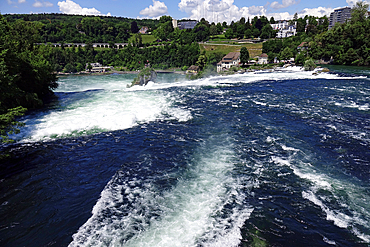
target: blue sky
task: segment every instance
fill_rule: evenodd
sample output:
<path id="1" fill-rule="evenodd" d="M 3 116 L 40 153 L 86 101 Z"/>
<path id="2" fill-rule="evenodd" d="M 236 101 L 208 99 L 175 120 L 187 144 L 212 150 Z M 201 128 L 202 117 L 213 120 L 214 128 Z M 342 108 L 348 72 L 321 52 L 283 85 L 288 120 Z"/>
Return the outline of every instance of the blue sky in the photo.
<path id="1" fill-rule="evenodd" d="M 127 17 L 134 18 L 157 18 L 163 15 L 169 15 L 177 19 L 188 18 L 195 19 L 199 19 L 203 17 L 210 21 L 218 22 L 235 20 L 239 20 L 242 16 L 246 18 L 263 15 L 269 17 L 273 16 L 276 20 L 285 19 L 290 19 L 297 12 L 299 16 L 310 15 L 319 16 L 328 15 L 335 8 L 347 6 L 352 6 L 357 0 L 252 0 L 153 0 L 0 0 L 0 14 L 21 13 L 59 13 L 74 14 L 97 15 L 106 15 Z"/>

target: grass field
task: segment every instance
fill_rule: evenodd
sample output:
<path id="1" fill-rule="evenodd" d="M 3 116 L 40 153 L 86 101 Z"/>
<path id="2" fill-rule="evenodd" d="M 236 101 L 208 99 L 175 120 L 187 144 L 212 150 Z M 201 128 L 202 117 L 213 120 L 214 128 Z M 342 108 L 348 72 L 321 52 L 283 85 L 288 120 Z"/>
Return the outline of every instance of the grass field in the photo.
<path id="1" fill-rule="evenodd" d="M 238 44 L 225 44 L 219 43 L 221 44 L 215 43 L 211 43 L 213 44 L 206 43 L 208 44 L 200 44 L 200 48 L 201 52 L 206 51 L 207 56 L 208 55 L 212 53 L 221 52 L 225 54 L 227 54 L 230 52 L 236 52 L 240 51 L 241 47 L 246 47 L 248 50 L 251 58 L 258 56 L 262 54 L 262 43 L 258 43 L 254 44 L 250 43 Z"/>
<path id="2" fill-rule="evenodd" d="M 148 43 L 150 43 L 156 40 L 156 37 L 155 39 L 154 35 L 147 34 L 143 34 L 141 35 L 142 39 L 142 42 L 143 44 Z M 129 38 L 128 43 L 132 43 L 133 35 Z"/>

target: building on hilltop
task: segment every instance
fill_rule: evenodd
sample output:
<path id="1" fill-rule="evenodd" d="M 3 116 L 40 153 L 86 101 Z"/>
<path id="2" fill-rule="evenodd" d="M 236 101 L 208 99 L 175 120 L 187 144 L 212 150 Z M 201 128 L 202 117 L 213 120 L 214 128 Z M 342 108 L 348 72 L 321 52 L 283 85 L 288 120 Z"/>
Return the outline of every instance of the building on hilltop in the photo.
<path id="1" fill-rule="evenodd" d="M 297 22 L 295 21 L 293 25 L 290 21 L 285 20 L 281 20 L 279 21 L 278 21 L 274 24 L 270 24 L 271 26 L 274 30 L 278 30 L 278 32 L 276 36 L 278 38 L 284 38 L 288 37 L 295 36 L 297 32 L 296 30 Z"/>
<path id="2" fill-rule="evenodd" d="M 240 64 L 240 52 L 231 52 L 222 58 L 222 59 L 217 65 L 217 72 L 221 72 L 221 71 L 229 69 L 233 66 L 239 66 Z"/>
<path id="3" fill-rule="evenodd" d="M 349 7 L 345 7 L 343 8 L 336 9 L 330 14 L 329 23 L 329 29 L 331 29 L 337 22 L 340 23 L 345 23 L 345 21 L 351 18 L 351 8 Z"/>
<path id="4" fill-rule="evenodd" d="M 199 21 L 181 21 L 183 22 L 179 22 L 178 25 L 177 25 L 180 30 L 187 29 L 194 29 L 198 22 Z"/>

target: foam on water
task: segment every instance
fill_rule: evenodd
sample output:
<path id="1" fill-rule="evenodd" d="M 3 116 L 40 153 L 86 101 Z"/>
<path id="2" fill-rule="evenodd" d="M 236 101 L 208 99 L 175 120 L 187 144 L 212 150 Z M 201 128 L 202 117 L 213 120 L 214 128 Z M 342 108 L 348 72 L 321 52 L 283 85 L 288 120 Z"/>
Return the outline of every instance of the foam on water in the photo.
<path id="1" fill-rule="evenodd" d="M 287 147 L 282 143 L 282 149 L 291 151 L 289 158 L 284 158 L 273 156 L 270 160 L 276 164 L 290 167 L 296 175 L 310 182 L 311 186 L 306 190 L 302 191 L 302 197 L 310 201 L 319 207 L 326 215 L 326 219 L 333 222 L 337 226 L 341 228 L 347 228 L 366 243 L 370 243 L 370 232 L 362 232 L 362 229 L 369 229 L 370 225 L 370 207 L 368 203 L 370 199 L 364 185 L 359 185 L 357 180 L 347 178 L 343 179 L 339 176 L 330 175 L 316 168 L 308 162 L 302 160 L 301 155 L 308 156 L 298 149 Z"/>
<path id="2" fill-rule="evenodd" d="M 171 94 L 153 91 L 134 92 L 118 91 L 94 91 L 87 96 L 79 100 L 68 105 L 65 109 L 44 113 L 34 116 L 34 118 L 30 117 L 25 120 L 26 126 L 17 137 L 26 141 L 37 141 L 71 136 L 91 134 L 103 131 L 112 131 L 130 128 L 141 123 L 153 121 L 160 119 L 174 119 L 180 121 L 186 121 L 192 118 L 191 114 L 187 109 L 176 108 L 172 106 L 174 98 Z"/>
<path id="3" fill-rule="evenodd" d="M 171 189 L 160 193 L 150 180 L 142 180 L 138 178 L 130 181 L 124 174 L 117 174 L 108 184 L 101 194 L 100 198 L 92 211 L 93 215 L 73 236 L 73 241 L 69 246 L 164 246 L 213 246 L 238 246 L 241 238 L 240 228 L 252 212 L 252 208 L 245 204 L 245 196 L 240 188 L 246 186 L 232 176 L 235 155 L 230 146 L 215 146 L 214 142 L 211 146 L 203 147 L 195 156 L 186 173 L 179 177 L 177 184 Z M 225 207 L 229 204 L 233 204 L 232 211 L 227 214 Z"/>
<path id="4" fill-rule="evenodd" d="M 45 112 L 32 116 L 27 116 L 24 121 L 27 125 L 15 139 L 23 141 L 36 141 L 80 135 L 92 134 L 104 131 L 111 131 L 129 128 L 141 123 L 153 121 L 160 119 L 173 119 L 181 121 L 186 121 L 192 118 L 190 110 L 173 107 L 174 100 L 178 100 L 180 97 L 163 92 L 164 89 L 175 87 L 217 86 L 236 83 L 248 83 L 265 80 L 310 79 L 315 78 L 338 79 L 345 79 L 334 74 L 322 73 L 313 76 L 312 72 L 303 71 L 298 67 L 291 67 L 267 73 L 258 72 L 206 78 L 195 80 L 183 80 L 172 82 L 149 83 L 145 87 L 137 86 L 127 88 L 135 75 L 79 76 L 62 78 L 59 82 L 60 86 L 55 92 L 72 93 L 77 92 L 84 95 L 80 99 L 71 101 L 64 109 L 57 111 Z M 354 104 L 350 107 L 357 107 L 361 110 L 368 110 L 368 104 L 358 106 Z M 255 104 L 266 105 L 266 102 L 255 101 Z"/>

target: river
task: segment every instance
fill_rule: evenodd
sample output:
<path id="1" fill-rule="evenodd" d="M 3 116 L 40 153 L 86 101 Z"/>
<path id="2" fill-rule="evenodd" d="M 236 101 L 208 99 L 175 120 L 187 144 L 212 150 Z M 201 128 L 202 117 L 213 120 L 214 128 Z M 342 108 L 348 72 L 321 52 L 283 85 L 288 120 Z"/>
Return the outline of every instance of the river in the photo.
<path id="1" fill-rule="evenodd" d="M 253 246 L 370 246 L 370 69 L 333 66 L 329 68 L 333 73 L 312 74 L 295 67 L 273 72 L 260 72 L 207 78 L 191 81 L 178 74 L 160 74 L 157 83 L 127 88 L 136 75 L 70 76 L 61 78 L 55 96 L 44 109 L 30 112 L 20 120 L 26 124 L 19 134 L 14 136 L 16 143 L 2 147 L 2 151 L 11 153 L 13 158 L 1 161 L 0 188 L 0 246 Z"/>

